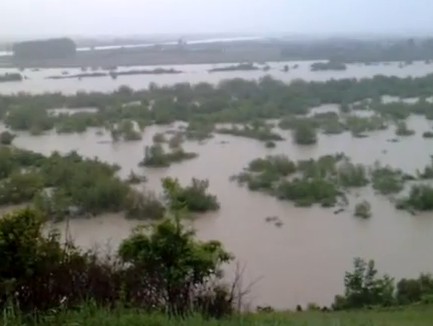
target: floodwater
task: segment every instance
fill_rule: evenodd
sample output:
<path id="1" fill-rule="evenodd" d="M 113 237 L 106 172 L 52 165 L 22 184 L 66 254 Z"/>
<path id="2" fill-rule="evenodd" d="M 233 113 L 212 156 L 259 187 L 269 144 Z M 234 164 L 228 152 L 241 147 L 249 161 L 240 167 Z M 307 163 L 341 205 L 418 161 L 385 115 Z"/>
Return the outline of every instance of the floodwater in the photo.
<path id="1" fill-rule="evenodd" d="M 175 69 L 183 72 L 178 74 L 145 75 L 119 76 L 116 80 L 108 76 L 84 78 L 80 80 L 76 79 L 45 79 L 50 76 L 59 76 L 66 72 L 70 75 L 82 73 L 80 69 L 42 69 L 38 71 L 27 69 L 22 73 L 27 79 L 20 82 L 10 82 L 0 83 L 0 94 L 6 94 L 22 92 L 38 93 L 51 92 L 61 92 L 67 94 L 72 94 L 78 91 L 91 91 L 110 92 L 124 85 L 137 89 L 148 88 L 151 83 L 155 83 L 159 85 L 172 85 L 177 83 L 188 82 L 194 84 L 201 82 L 217 83 L 225 79 L 240 78 L 251 80 L 257 80 L 268 75 L 276 79 L 288 82 L 298 79 L 309 81 L 324 81 L 332 79 L 355 78 L 370 78 L 376 75 L 403 77 L 418 77 L 433 73 L 433 64 L 427 64 L 423 62 L 415 62 L 410 65 L 402 66 L 397 62 L 387 62 L 373 65 L 355 64 L 349 64 L 346 71 L 310 71 L 310 66 L 314 61 L 304 61 L 292 62 L 274 62 L 268 63 L 270 70 L 218 72 L 209 73 L 210 68 L 223 67 L 231 64 L 214 64 L 159 66 L 129 67 L 119 67 L 119 71 L 142 69 L 150 70 L 156 68 Z M 5 73 L 18 72 L 18 69 L 0 69 L 0 75 Z M 285 65 L 289 65 L 291 69 L 288 73 L 282 71 Z M 293 67 L 298 64 L 298 69 Z"/>
<path id="2" fill-rule="evenodd" d="M 216 194 L 222 206 L 218 212 L 198 216 L 192 223 L 201 239 L 216 239 L 222 241 L 228 250 L 235 254 L 238 262 L 246 267 L 243 281 L 244 285 L 257 281 L 253 287 L 249 297 L 253 305 L 270 305 L 276 308 L 293 308 L 298 304 L 305 305 L 311 302 L 329 306 L 335 294 L 343 293 L 344 272 L 351 269 L 354 256 L 375 259 L 380 271 L 389 273 L 397 278 L 416 277 L 419 273 L 433 271 L 432 247 L 433 243 L 433 216 L 430 212 L 412 216 L 406 212 L 397 211 L 388 198 L 375 194 L 368 188 L 352 191 L 349 207 L 341 214 L 335 215 L 333 209 L 295 207 L 289 202 L 284 202 L 260 193 L 252 192 L 230 181 L 229 177 L 240 172 L 253 158 L 276 154 L 284 154 L 294 160 L 318 157 L 322 155 L 343 152 L 357 163 L 372 164 L 377 160 L 410 173 L 414 173 L 428 164 L 433 153 L 433 140 L 423 139 L 421 135 L 424 131 L 432 129 L 432 123 L 419 116 L 411 116 L 408 120 L 408 127 L 417 131 L 416 136 L 402 137 L 398 143 L 389 143 L 388 139 L 395 138 L 393 126 L 389 130 L 371 133 L 369 138 L 353 138 L 350 133 L 329 136 L 321 134 L 317 145 L 304 147 L 293 145 L 289 131 L 280 131 L 286 140 L 278 143 L 276 148 L 268 149 L 259 141 L 227 135 L 218 135 L 204 143 L 188 142 L 184 145 L 185 150 L 197 152 L 200 157 L 162 169 L 139 168 L 138 163 L 142 159 L 144 146 L 152 144 L 152 138 L 155 133 L 179 127 L 178 125 L 163 127 L 152 126 L 145 129 L 142 141 L 111 144 L 103 142 L 110 139 L 108 133 L 97 137 L 95 129 L 83 134 L 59 135 L 52 133 L 36 137 L 23 133 L 14 140 L 16 146 L 48 154 L 55 150 L 62 152 L 76 150 L 81 154 L 121 165 L 121 177 L 127 176 L 131 170 L 145 174 L 149 180 L 143 187 L 160 193 L 160 178 L 167 176 L 177 177 L 184 184 L 189 183 L 192 177 L 210 180 L 210 193 Z M 86 248 L 97 246 L 115 248 L 139 222 L 127 220 L 115 215 L 106 215 L 93 219 L 73 220 L 68 227 L 62 222 L 58 226 L 60 230 L 68 230 L 78 244 Z M 372 219 L 364 220 L 353 217 L 353 205 L 365 199 L 371 203 L 373 212 Z M 277 216 L 284 224 L 279 228 L 264 220 L 270 216 Z M 228 275 L 235 269 L 230 266 Z"/>

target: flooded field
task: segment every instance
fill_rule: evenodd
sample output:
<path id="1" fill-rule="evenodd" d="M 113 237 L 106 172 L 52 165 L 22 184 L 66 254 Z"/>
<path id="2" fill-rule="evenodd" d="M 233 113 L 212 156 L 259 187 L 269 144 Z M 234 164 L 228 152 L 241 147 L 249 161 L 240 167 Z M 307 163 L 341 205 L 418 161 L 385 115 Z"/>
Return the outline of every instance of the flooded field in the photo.
<path id="1" fill-rule="evenodd" d="M 187 82 L 195 84 L 200 82 L 217 83 L 225 79 L 238 78 L 253 80 L 269 75 L 276 79 L 288 82 L 298 79 L 309 81 L 325 81 L 331 79 L 356 78 L 370 78 L 376 75 L 403 77 L 418 77 L 433 73 L 433 65 L 422 62 L 415 62 L 409 65 L 402 64 L 398 62 L 380 63 L 372 65 L 358 64 L 347 64 L 347 70 L 341 71 L 311 71 L 310 67 L 313 61 L 302 61 L 292 62 L 273 62 L 259 65 L 260 70 L 240 71 L 209 72 L 210 69 L 229 66 L 231 64 L 212 64 L 167 66 L 119 67 L 117 71 L 140 70 L 152 70 L 157 68 L 172 69 L 183 72 L 178 74 L 142 75 L 119 76 L 116 80 L 108 76 L 98 77 L 63 79 L 45 79 L 51 76 L 73 75 L 83 73 L 80 69 L 42 69 L 37 71 L 28 69 L 22 72 L 26 79 L 20 82 L 14 82 L 0 83 L 0 93 L 6 94 L 22 92 L 38 93 L 49 92 L 61 92 L 67 94 L 75 93 L 79 91 L 89 91 L 110 92 L 124 85 L 137 89 L 147 88 L 152 82 L 161 85 L 172 85 L 178 83 Z M 20 72 L 16 69 L 0 69 L 0 74 Z M 283 71 L 285 65 L 289 65 L 289 72 Z M 86 72 L 91 73 L 102 72 L 100 70 Z M 266 64 L 270 70 L 264 69 Z"/>
<path id="2" fill-rule="evenodd" d="M 209 191 L 217 196 L 222 208 L 217 212 L 198 216 L 192 223 L 201 239 L 218 239 L 235 255 L 238 261 L 246 266 L 244 285 L 258 280 L 249 296 L 254 304 L 270 305 L 276 308 L 292 308 L 298 304 L 305 305 L 311 301 L 325 306 L 331 303 L 334 295 L 343 291 L 344 271 L 351 269 L 353 258 L 357 256 L 376 260 L 380 271 L 389 273 L 397 278 L 417 276 L 421 272 L 433 271 L 431 248 L 433 244 L 433 215 L 426 213 L 413 216 L 406 212 L 397 210 L 389 199 L 375 193 L 369 188 L 353 191 L 349 196 L 349 205 L 343 213 L 335 215 L 334 210 L 319 207 L 301 208 L 260 193 L 254 193 L 229 180 L 230 176 L 238 173 L 253 159 L 273 154 L 284 154 L 293 160 L 316 158 L 322 155 L 343 152 L 355 163 L 373 164 L 376 160 L 412 174 L 429 164 L 433 150 L 433 140 L 422 139 L 422 132 L 432 129 L 433 123 L 420 116 L 411 116 L 407 122 L 409 128 L 416 130 L 416 135 L 399 138 L 399 142 L 391 143 L 387 140 L 395 137 L 393 125 L 388 130 L 370 133 L 368 138 L 354 138 L 349 132 L 332 136 L 320 135 L 317 145 L 302 147 L 294 144 L 289 131 L 277 130 L 285 139 L 273 149 L 266 149 L 263 143 L 250 139 L 218 134 L 204 143 L 186 142 L 184 147 L 186 151 L 198 152 L 198 158 L 162 169 L 139 168 L 138 163 L 143 158 L 144 146 L 151 145 L 154 133 L 179 128 L 179 124 L 162 127 L 153 126 L 145 129 L 142 141 L 112 143 L 108 132 L 98 136 L 95 129 L 82 134 L 59 135 L 54 132 L 35 137 L 21 132 L 13 143 L 18 147 L 48 154 L 55 150 L 65 153 L 76 149 L 82 155 L 117 164 L 121 167 L 120 175 L 125 178 L 132 170 L 146 175 L 148 182 L 142 187 L 160 193 L 160 179 L 165 176 L 177 177 L 183 183 L 188 183 L 194 177 L 211 181 Z M 115 247 L 139 223 L 114 215 L 105 215 L 94 219 L 70 221 L 69 231 L 77 244 L 87 248 L 97 245 Z M 372 204 L 373 217 L 365 221 L 353 217 L 353 207 L 356 202 L 365 199 Z M 280 228 L 264 220 L 270 216 L 277 216 L 283 223 Z M 68 229 L 65 223 L 56 226 L 62 231 Z"/>

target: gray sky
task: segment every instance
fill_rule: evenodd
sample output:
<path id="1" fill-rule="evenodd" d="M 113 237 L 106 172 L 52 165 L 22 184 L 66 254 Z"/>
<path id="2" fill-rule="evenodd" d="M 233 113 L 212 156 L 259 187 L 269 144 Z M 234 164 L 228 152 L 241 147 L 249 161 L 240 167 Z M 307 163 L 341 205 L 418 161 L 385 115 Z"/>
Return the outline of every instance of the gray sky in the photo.
<path id="1" fill-rule="evenodd" d="M 151 34 L 170 33 L 180 34 L 185 33 L 265 33 L 282 32 L 306 34 L 355 33 L 379 33 L 383 34 L 416 33 L 433 34 L 433 0 L 0 0 L 0 37 L 48 35 L 74 35 L 72 36 Z"/>

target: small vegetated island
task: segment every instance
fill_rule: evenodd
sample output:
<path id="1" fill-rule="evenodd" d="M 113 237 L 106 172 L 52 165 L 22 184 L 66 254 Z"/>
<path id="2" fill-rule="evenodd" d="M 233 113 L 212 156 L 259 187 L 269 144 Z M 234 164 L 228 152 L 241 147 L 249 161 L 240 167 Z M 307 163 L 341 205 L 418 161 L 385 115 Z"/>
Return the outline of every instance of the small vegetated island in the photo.
<path id="1" fill-rule="evenodd" d="M 260 67 L 257 66 L 252 63 L 242 63 L 235 65 L 231 65 L 222 67 L 218 67 L 210 69 L 209 72 L 221 72 L 240 71 L 251 71 L 260 70 Z"/>
<path id="2" fill-rule="evenodd" d="M 155 144 L 151 146 L 146 146 L 144 155 L 144 159 L 139 163 L 140 166 L 149 167 L 153 167 L 158 168 L 169 167 L 173 163 L 181 162 L 185 160 L 195 159 L 198 155 L 195 153 L 185 152 L 182 147 L 178 146 L 169 152 L 165 151 L 163 146 L 159 144 Z"/>
<path id="3" fill-rule="evenodd" d="M 312 64 L 311 67 L 311 71 L 343 71 L 347 69 L 347 67 L 344 63 L 336 61 L 331 60 L 327 62 L 317 62 Z"/>
<path id="4" fill-rule="evenodd" d="M 258 121 L 254 121 L 253 123 L 240 126 L 235 125 L 230 128 L 220 128 L 216 129 L 217 133 L 233 135 L 234 136 L 238 136 L 255 139 L 266 142 L 273 141 L 280 141 L 285 139 L 281 135 L 273 131 L 272 132 L 272 127 L 262 122 Z"/>
<path id="5" fill-rule="evenodd" d="M 110 77 L 114 79 L 118 78 L 120 76 L 146 75 L 150 75 L 173 74 L 179 74 L 183 72 L 181 71 L 170 68 L 171 69 L 156 68 L 152 70 L 137 70 L 121 71 L 99 72 L 94 72 L 74 74 L 61 75 L 51 76 L 45 77 L 48 79 L 79 79 L 97 77 Z"/>
<path id="6" fill-rule="evenodd" d="M 353 163 L 343 154 L 321 156 L 316 160 L 312 159 L 295 162 L 290 160 L 287 156 L 279 155 L 256 159 L 250 162 L 243 172 L 231 178 L 241 185 L 245 185 L 252 191 L 260 191 L 283 200 L 292 201 L 295 205 L 308 207 L 314 204 L 319 204 L 324 207 L 332 207 L 336 205 L 346 206 L 348 202 L 346 193 L 352 188 L 360 188 L 371 184 L 372 188 L 382 195 L 387 196 L 398 194 L 403 190 L 407 181 L 415 181 L 419 179 L 433 179 L 433 168 L 428 165 L 418 177 L 406 174 L 402 171 L 388 166 L 383 166 L 377 163 L 370 167 Z M 409 196 L 397 199 L 396 208 L 414 211 L 433 210 L 433 187 L 422 184 L 414 184 L 411 189 Z M 372 215 L 371 206 L 367 201 L 356 204 L 354 215 L 360 217 L 367 218 Z"/>

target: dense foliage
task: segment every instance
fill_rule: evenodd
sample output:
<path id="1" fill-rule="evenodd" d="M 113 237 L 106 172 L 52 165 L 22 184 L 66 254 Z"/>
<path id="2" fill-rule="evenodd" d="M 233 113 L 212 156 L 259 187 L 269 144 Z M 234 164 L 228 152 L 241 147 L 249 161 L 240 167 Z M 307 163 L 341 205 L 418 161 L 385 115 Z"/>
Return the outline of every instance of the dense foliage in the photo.
<path id="1" fill-rule="evenodd" d="M 433 298 L 433 277 L 429 274 L 421 274 L 417 279 L 401 279 L 395 287 L 394 279 L 387 275 L 379 276 L 373 260 L 367 262 L 359 257 L 354 260 L 354 268 L 353 272 L 346 272 L 344 282 L 345 288 L 345 292 L 344 296 L 336 296 L 334 303 L 333 308 L 337 310 L 366 308 L 376 306 L 405 305 L 424 302 L 431 303 Z"/>
<path id="2" fill-rule="evenodd" d="M 206 193 L 210 183 L 206 180 L 192 179 L 191 185 L 184 187 L 182 187 L 177 179 L 165 178 L 162 181 L 164 192 L 170 208 L 177 210 L 186 209 L 191 212 L 199 212 L 215 211 L 221 207 L 216 196 Z"/>
<path id="3" fill-rule="evenodd" d="M 12 129 L 42 131 L 54 128 L 65 131 L 85 130 L 89 126 L 105 127 L 115 125 L 125 120 L 136 121 L 141 128 L 153 123 L 166 124 L 180 120 L 189 122 L 189 126 L 185 133 L 187 138 L 204 139 L 212 132 L 215 123 L 225 122 L 246 124 L 241 133 L 250 137 L 269 140 L 280 138 L 264 126 L 256 123 L 259 120 L 285 118 L 293 130 L 300 123 L 295 115 L 308 113 L 310 108 L 325 104 L 339 104 L 343 113 L 359 110 L 368 110 L 376 113 L 373 117 L 339 116 L 335 114 L 319 114 L 307 119 L 315 129 L 320 129 L 327 133 L 338 133 L 346 129 L 351 130 L 356 136 L 369 131 L 387 128 L 387 120 L 404 119 L 411 113 L 421 114 L 433 119 L 433 104 L 425 99 L 432 94 L 433 74 L 424 77 L 412 78 L 402 78 L 378 76 L 368 79 L 355 79 L 331 80 L 324 82 L 308 82 L 297 80 L 289 84 L 266 77 L 256 81 L 249 81 L 237 79 L 223 81 L 217 85 L 202 83 L 194 85 L 187 83 L 161 87 L 152 84 L 147 90 L 136 91 L 124 86 L 111 93 L 89 93 L 79 92 L 75 95 L 49 94 L 32 95 L 28 94 L 0 95 L 1 111 L 7 113 L 5 121 Z M 47 113 L 48 109 L 63 108 L 96 108 L 97 112 L 92 113 L 54 116 Z M 419 97 L 419 101 L 415 103 L 395 102 L 382 104 L 381 97 L 385 95 L 400 97 Z M 314 137 L 306 137 L 311 143 Z M 286 123 L 280 123 L 282 128 Z"/>
<path id="4" fill-rule="evenodd" d="M 166 152 L 163 147 L 159 143 L 154 145 L 145 147 L 145 153 L 143 161 L 139 163 L 142 166 L 159 168 L 163 167 L 167 167 L 174 163 L 180 162 L 185 160 L 189 160 L 197 157 L 196 153 L 185 152 L 180 146 L 176 146 L 171 152 Z"/>
<path id="5" fill-rule="evenodd" d="M 293 138 L 296 144 L 303 145 L 311 145 L 316 143 L 317 141 L 317 137 L 315 128 L 309 123 L 305 122 L 301 123 L 296 126 L 293 132 Z"/>
<path id="6" fill-rule="evenodd" d="M 403 189 L 405 181 L 408 179 L 408 176 L 404 174 L 401 170 L 395 169 L 388 166 L 382 166 L 377 162 L 372 169 L 371 174 L 372 178 L 373 188 L 383 195 L 386 195 L 398 193 Z"/>
<path id="7" fill-rule="evenodd" d="M 379 277 L 374 261 L 371 260 L 367 262 L 357 257 L 354 261 L 354 268 L 353 272 L 347 272 L 344 279 L 345 291 L 344 296 L 336 296 L 333 307 L 338 310 L 343 309 L 361 308 L 375 305 L 388 306 L 394 304 L 394 280 L 387 275 Z"/>
<path id="8" fill-rule="evenodd" d="M 221 276 L 221 266 L 232 258 L 218 241 L 202 242 L 195 239 L 193 232 L 183 227 L 179 220 L 178 212 L 156 224 L 149 226 L 145 232 L 138 229 L 120 244 L 117 255 L 108 259 L 99 258 L 96 252 L 83 252 L 70 243 L 62 243 L 58 234 L 53 232 L 46 236 L 43 229 L 43 218 L 31 210 L 23 210 L 0 218 L 0 307 L 4 311 L 13 304 L 23 312 L 33 314 L 61 309 L 74 309 L 89 301 L 98 306 L 107 308 L 120 307 L 139 308 L 149 312 L 161 312 L 183 316 L 187 314 L 197 312 L 212 316 L 221 316 L 232 311 L 233 294 L 218 282 Z"/>
<path id="9" fill-rule="evenodd" d="M 398 208 L 403 209 L 411 209 L 421 211 L 429 211 L 433 210 L 433 189 L 430 185 L 426 185 L 422 184 L 423 185 L 415 185 L 411 188 L 409 196 L 406 198 L 401 199 L 397 206 Z"/>
<path id="10" fill-rule="evenodd" d="M 31 152 L 10 147 L 0 147 L 0 205 L 26 203 L 33 201 L 35 205 L 53 219 L 61 219 L 67 216 L 88 215 L 93 215 L 105 212 L 116 212 L 131 209 L 131 202 L 127 200 L 128 196 L 134 192 L 127 183 L 119 179 L 116 175 L 118 167 L 103 163 L 95 159 L 85 159 L 74 152 L 64 155 L 55 152 L 48 157 Z"/>
<path id="11" fill-rule="evenodd" d="M 334 206 L 337 202 L 338 198 L 344 199 L 343 187 L 355 187 L 365 185 L 365 176 L 362 169 L 351 164 L 343 155 L 339 154 L 334 156 L 330 155 L 320 157 L 316 160 L 311 159 L 302 161 L 296 163 L 292 161 L 285 156 L 269 156 L 263 159 L 256 159 L 250 162 L 245 171 L 232 178 L 242 184 L 246 184 L 250 190 L 257 191 L 262 191 L 281 199 L 292 201 L 297 205 L 302 206 L 311 206 L 312 204 L 319 203 L 324 207 Z M 353 167 L 353 169 L 347 167 Z"/>

